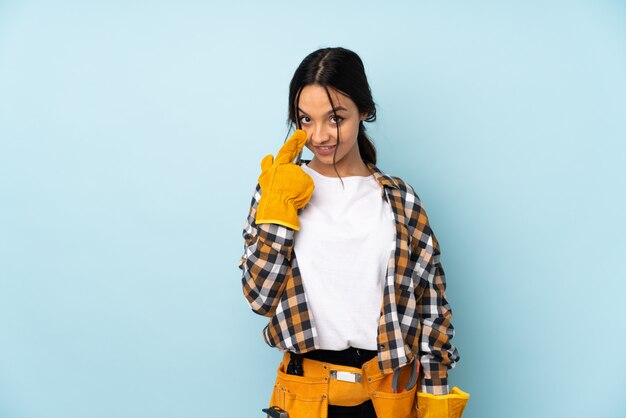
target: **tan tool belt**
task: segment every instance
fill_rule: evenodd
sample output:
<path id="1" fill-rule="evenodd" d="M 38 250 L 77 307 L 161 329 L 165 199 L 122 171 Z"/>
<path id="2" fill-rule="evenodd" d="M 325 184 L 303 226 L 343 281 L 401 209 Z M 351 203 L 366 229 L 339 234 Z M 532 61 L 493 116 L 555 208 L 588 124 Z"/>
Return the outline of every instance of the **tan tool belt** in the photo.
<path id="1" fill-rule="evenodd" d="M 419 363 L 417 357 L 412 364 L 405 366 L 395 373 L 384 375 L 379 368 L 376 356 L 362 365 L 361 369 L 304 358 L 302 364 L 304 372 L 303 376 L 287 374 L 286 371 L 291 355 L 287 352 L 279 366 L 270 404 L 281 408 L 288 412 L 290 418 L 327 418 L 328 405 L 355 406 L 371 399 L 378 418 L 417 418 L 417 392 L 419 384 L 417 377 Z"/>

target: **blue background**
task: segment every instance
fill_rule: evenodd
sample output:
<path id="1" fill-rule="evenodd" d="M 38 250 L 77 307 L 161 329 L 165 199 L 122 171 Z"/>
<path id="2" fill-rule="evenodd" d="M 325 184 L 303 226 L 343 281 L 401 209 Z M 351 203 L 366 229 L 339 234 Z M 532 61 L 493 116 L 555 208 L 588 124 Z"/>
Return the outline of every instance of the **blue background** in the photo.
<path id="1" fill-rule="evenodd" d="M 451 383 L 471 393 L 465 417 L 622 417 L 626 412 L 626 332 L 624 308 L 626 81 L 626 3 L 617 1 L 543 1 L 339 2 L 163 2 L 0 1 L 0 418 L 256 417 L 268 400 L 280 354 L 264 344 L 260 333 L 267 320 L 250 312 L 241 291 L 238 263 L 243 247 L 241 233 L 263 155 L 275 153 L 285 139 L 288 83 L 298 63 L 310 52 L 323 46 L 345 46 L 363 57 L 380 119 L 369 128 L 379 151 L 379 168 L 412 184 L 421 197 L 441 246 L 461 361 L 450 374 Z"/>

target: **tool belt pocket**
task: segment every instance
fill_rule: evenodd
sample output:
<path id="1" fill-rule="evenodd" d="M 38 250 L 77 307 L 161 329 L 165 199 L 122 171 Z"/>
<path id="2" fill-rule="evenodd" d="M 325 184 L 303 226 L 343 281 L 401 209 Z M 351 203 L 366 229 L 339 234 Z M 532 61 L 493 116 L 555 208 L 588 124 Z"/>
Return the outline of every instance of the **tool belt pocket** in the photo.
<path id="1" fill-rule="evenodd" d="M 398 387 L 398 391 L 394 393 L 392 382 L 393 378 L 393 374 L 385 374 L 379 373 L 367 377 L 367 383 L 368 389 L 376 414 L 378 418 L 417 418 L 417 385 L 412 385 L 414 386 L 406 391 L 405 386 L 409 379 L 411 372 L 412 365 L 407 365 L 401 370 Z"/>
<path id="2" fill-rule="evenodd" d="M 278 406 L 288 412 L 290 418 L 315 418 L 326 417 L 328 405 L 327 394 L 328 382 L 322 377 L 304 377 L 285 373 L 284 363 L 281 364 L 278 370 L 270 404 L 273 406 Z"/>

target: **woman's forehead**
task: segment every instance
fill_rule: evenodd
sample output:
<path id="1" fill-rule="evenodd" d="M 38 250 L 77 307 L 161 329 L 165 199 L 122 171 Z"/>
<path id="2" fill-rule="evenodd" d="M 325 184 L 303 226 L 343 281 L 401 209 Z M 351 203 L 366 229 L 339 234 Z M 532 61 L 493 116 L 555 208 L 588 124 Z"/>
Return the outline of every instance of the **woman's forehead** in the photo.
<path id="1" fill-rule="evenodd" d="M 298 108 L 305 113 L 321 113 L 325 114 L 332 111 L 332 107 L 327 94 L 331 96 L 333 105 L 338 112 L 342 108 L 346 111 L 351 111 L 356 110 L 356 106 L 352 100 L 347 96 L 332 88 L 333 87 L 328 87 L 328 93 L 324 87 L 320 85 L 310 85 L 304 87 L 300 94 Z"/>

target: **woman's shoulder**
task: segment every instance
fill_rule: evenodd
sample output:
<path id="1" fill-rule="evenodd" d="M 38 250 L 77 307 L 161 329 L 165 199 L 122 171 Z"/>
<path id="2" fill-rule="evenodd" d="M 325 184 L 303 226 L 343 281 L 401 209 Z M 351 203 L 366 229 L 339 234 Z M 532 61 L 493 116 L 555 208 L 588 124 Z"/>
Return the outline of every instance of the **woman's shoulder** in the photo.
<path id="1" fill-rule="evenodd" d="M 424 207 L 418 195 L 413 187 L 399 176 L 395 176 L 382 171 L 373 165 L 373 169 L 377 170 L 380 176 L 393 184 L 392 188 L 395 190 L 391 192 L 400 198 L 395 200 L 392 205 L 397 204 L 401 202 L 406 215 L 407 225 L 411 235 L 418 238 L 412 241 L 417 247 L 426 248 L 436 255 L 440 254 L 439 244 L 430 226 L 428 216 Z"/>
<path id="2" fill-rule="evenodd" d="M 367 163 L 370 170 L 374 175 L 376 179 L 381 185 L 393 188 L 398 190 L 401 194 L 419 201 L 419 197 L 412 185 L 400 177 L 391 174 L 381 169 L 376 165 L 371 163 Z"/>

